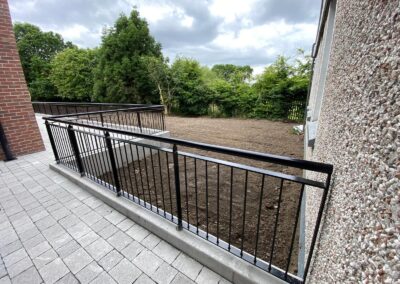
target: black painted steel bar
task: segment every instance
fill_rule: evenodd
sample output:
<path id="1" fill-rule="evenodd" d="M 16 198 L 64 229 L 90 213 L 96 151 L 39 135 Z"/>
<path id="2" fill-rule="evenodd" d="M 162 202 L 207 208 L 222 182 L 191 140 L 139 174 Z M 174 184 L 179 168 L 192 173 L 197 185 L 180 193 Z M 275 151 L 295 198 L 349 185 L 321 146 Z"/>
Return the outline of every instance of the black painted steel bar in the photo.
<path id="1" fill-rule="evenodd" d="M 49 122 L 46 119 L 45 124 L 46 128 L 49 138 L 50 143 L 52 148 L 56 163 L 60 163 L 60 161 L 58 153 L 54 140 L 53 134 L 51 129 L 50 126 Z"/>
<path id="2" fill-rule="evenodd" d="M 263 199 L 264 187 L 265 179 L 265 175 L 262 175 L 261 187 L 259 201 L 258 213 L 257 220 L 257 227 L 255 244 L 254 261 L 254 263 L 256 263 L 258 250 L 259 232 L 260 230 L 261 212 L 262 205 Z"/>
<path id="3" fill-rule="evenodd" d="M 219 243 L 219 230 L 220 208 L 220 164 L 217 164 L 217 243 Z"/>
<path id="4" fill-rule="evenodd" d="M 172 144 L 194 148 L 207 151 L 211 151 L 229 155 L 241 157 L 260 161 L 283 165 L 313 171 L 330 174 L 333 170 L 333 165 L 305 160 L 271 154 L 262 153 L 234 148 L 214 145 L 203 143 L 180 139 L 157 136 L 133 132 L 98 126 L 91 126 L 84 124 L 70 121 L 69 124 L 106 131 L 152 140 Z M 46 117 L 43 119 L 46 119 L 63 123 L 63 120 L 52 117 Z"/>
<path id="5" fill-rule="evenodd" d="M 280 208 L 282 198 L 283 184 L 284 181 L 282 179 L 280 184 L 278 202 L 276 216 L 274 226 L 274 230 L 273 237 L 270 254 L 268 271 L 271 271 L 272 262 L 273 258 L 275 245 L 277 230 L 279 220 Z"/>
<path id="6" fill-rule="evenodd" d="M 118 174 L 118 169 L 116 163 L 115 157 L 111 141 L 111 138 L 109 132 L 105 132 L 105 140 L 108 151 L 109 156 L 114 180 L 114 184 L 117 192 L 117 196 L 121 196 L 121 188 L 119 179 Z"/>
<path id="7" fill-rule="evenodd" d="M 16 159 L 11 150 L 5 133 L 3 127 L 1 123 L 0 124 L 0 143 L 2 147 L 3 151 L 3 152 L 5 155 L 5 161 L 9 161 L 14 160 Z"/>
<path id="8" fill-rule="evenodd" d="M 243 252 L 245 235 L 245 227 L 246 215 L 247 197 L 248 178 L 248 171 L 246 171 L 245 176 L 244 192 L 243 217 L 242 227 L 241 242 L 240 255 L 243 256 Z"/>
<path id="9" fill-rule="evenodd" d="M 160 150 L 157 150 L 158 162 L 159 173 L 161 189 L 162 201 L 164 213 L 164 217 L 166 217 L 166 209 L 165 202 L 164 189 L 162 173 L 161 161 L 160 154 Z"/>
<path id="10" fill-rule="evenodd" d="M 198 159 L 194 158 L 194 167 L 195 185 L 195 194 L 196 212 L 196 231 L 198 234 L 199 230 L 199 220 L 198 203 L 198 189 L 197 172 L 197 160 Z"/>
<path id="11" fill-rule="evenodd" d="M 185 197 L 186 202 L 186 206 L 187 228 L 189 228 L 190 219 L 189 218 L 189 203 L 188 186 L 187 169 L 187 159 L 185 155 L 184 158 L 184 173 L 185 185 L 185 189 L 186 199 Z"/>
<path id="12" fill-rule="evenodd" d="M 285 279 L 287 279 L 288 273 L 289 268 L 292 255 L 295 238 L 297 229 L 297 226 L 299 218 L 301 205 L 303 196 L 304 188 L 304 183 L 301 187 L 298 205 L 297 208 L 295 220 L 295 225 L 294 223 L 293 230 L 291 240 L 291 244 L 289 249 L 289 253 L 288 257 L 287 262 L 285 273 Z"/>
<path id="13" fill-rule="evenodd" d="M 84 170 L 78 145 L 75 133 L 72 125 L 69 125 L 67 129 L 68 134 L 70 143 L 71 143 L 72 148 L 74 156 L 75 154 L 75 159 L 78 170 L 82 177 L 84 174 Z"/>
<path id="14" fill-rule="evenodd" d="M 206 203 L 206 237 L 208 240 L 209 234 L 209 204 L 208 183 L 208 163 L 209 162 L 205 161 L 205 181 L 206 185 L 205 185 Z"/>
<path id="15" fill-rule="evenodd" d="M 232 222 L 232 218 L 233 194 L 233 167 L 231 167 L 230 178 L 230 202 L 229 219 L 229 228 L 228 245 L 228 250 L 230 250 L 231 246 L 231 240 Z"/>
<path id="16" fill-rule="evenodd" d="M 179 164 L 177 146 L 173 144 L 173 152 L 174 172 L 175 181 L 176 201 L 177 210 L 178 222 L 178 230 L 182 230 L 182 215 L 181 198 L 180 185 L 179 168 Z"/>
<path id="17" fill-rule="evenodd" d="M 169 159 L 168 152 L 165 152 L 166 156 L 167 168 L 168 184 L 169 195 L 170 199 L 170 212 L 172 216 L 172 222 L 174 217 L 173 210 L 173 205 L 172 196 L 171 183 L 170 172 L 169 163 Z"/>

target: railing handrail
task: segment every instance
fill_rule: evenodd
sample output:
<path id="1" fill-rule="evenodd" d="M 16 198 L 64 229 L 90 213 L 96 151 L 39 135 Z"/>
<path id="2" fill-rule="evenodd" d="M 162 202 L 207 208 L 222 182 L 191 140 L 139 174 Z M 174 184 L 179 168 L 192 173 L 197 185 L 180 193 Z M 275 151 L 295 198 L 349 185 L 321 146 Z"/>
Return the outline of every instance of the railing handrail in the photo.
<path id="1" fill-rule="evenodd" d="M 32 104 L 38 104 L 65 105 L 82 105 L 104 106 L 130 106 L 135 107 L 135 106 L 139 107 L 146 106 L 161 106 L 163 105 L 144 104 L 136 104 L 116 103 L 105 103 L 81 102 L 48 102 L 32 101 Z"/>
<path id="2" fill-rule="evenodd" d="M 96 111 L 84 112 L 68 114 L 54 115 L 52 115 L 45 118 L 56 118 L 54 119 L 60 118 L 77 116 L 88 115 L 92 115 L 104 113 L 131 111 L 136 111 L 155 110 L 163 110 L 165 106 L 159 105 L 154 106 L 139 107 L 129 108 L 116 109 L 108 110 L 104 110 Z"/>
<path id="3" fill-rule="evenodd" d="M 210 144 L 175 138 L 156 136 L 129 131 L 99 126 L 89 125 L 82 123 L 70 121 L 65 121 L 56 117 L 43 117 L 43 119 L 51 121 L 74 125 L 98 130 L 111 132 L 119 134 L 133 136 L 161 142 L 194 148 L 207 151 L 211 151 L 234 156 L 252 159 L 260 161 L 278 164 L 286 166 L 328 174 L 332 174 L 333 169 L 333 165 L 312 161 L 287 157 L 278 155 L 258 152 L 223 146 L 214 145 Z"/>

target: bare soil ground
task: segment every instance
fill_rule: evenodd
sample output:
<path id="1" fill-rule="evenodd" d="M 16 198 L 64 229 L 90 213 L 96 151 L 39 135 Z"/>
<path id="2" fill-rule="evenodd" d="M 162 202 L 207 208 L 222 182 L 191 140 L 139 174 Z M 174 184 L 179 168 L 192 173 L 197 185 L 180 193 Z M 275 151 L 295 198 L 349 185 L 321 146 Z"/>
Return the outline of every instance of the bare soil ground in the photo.
<path id="1" fill-rule="evenodd" d="M 246 184 L 246 170 L 231 167 L 190 157 L 183 153 L 179 155 L 180 175 L 180 183 L 182 199 L 183 219 L 191 224 L 220 238 L 252 254 L 257 250 L 258 257 L 269 262 L 271 258 L 274 230 L 277 213 L 281 180 L 277 178 L 266 176 L 262 185 L 262 174 L 248 171 Z M 302 158 L 303 151 L 302 137 L 294 134 L 291 129 L 295 124 L 262 120 L 166 117 L 167 130 L 171 131 L 171 137 L 242 149 L 293 157 Z M 173 156 L 165 152 L 153 151 L 150 156 L 120 169 L 123 189 L 169 212 L 176 214 Z M 283 269 L 287 266 L 296 213 L 299 202 L 300 185 L 285 180 L 283 185 L 275 244 L 273 250 L 272 263 Z M 273 164 L 178 146 L 178 151 L 198 154 L 268 170 L 296 175 L 301 175 L 301 170 Z M 298 228 L 295 228 L 296 235 L 289 268 L 289 272 L 296 273 L 298 250 Z M 111 174 L 106 174 L 102 178 L 111 182 Z M 137 151 L 144 151 L 140 146 Z"/>

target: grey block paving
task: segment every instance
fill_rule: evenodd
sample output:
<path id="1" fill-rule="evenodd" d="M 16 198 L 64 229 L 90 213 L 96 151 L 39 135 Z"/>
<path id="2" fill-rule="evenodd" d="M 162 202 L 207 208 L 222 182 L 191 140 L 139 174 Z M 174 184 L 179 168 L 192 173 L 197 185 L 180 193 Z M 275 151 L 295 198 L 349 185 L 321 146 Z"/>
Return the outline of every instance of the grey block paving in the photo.
<path id="1" fill-rule="evenodd" d="M 42 278 L 41 277 L 35 267 L 31 267 L 18 275 L 12 279 L 13 281 L 13 283 L 26 284 L 38 284 L 43 282 Z"/>
<path id="2" fill-rule="evenodd" d="M 164 262 L 165 263 L 161 264 L 159 268 L 152 274 L 152 278 L 158 283 L 163 284 L 169 284 L 174 279 L 178 272 L 176 269 Z"/>
<path id="3" fill-rule="evenodd" d="M 46 151 L 20 157 L 16 160 L 5 163 L 0 161 L 0 284 L 11 283 L 21 284 L 58 283 L 68 284 L 83 283 L 137 283 L 141 284 L 154 283 L 195 283 L 229 283 L 221 277 L 192 259 L 101 201 L 65 178 L 50 170 L 48 166 L 54 160 L 42 120 L 38 118 L 40 128 L 46 147 Z"/>
<path id="4" fill-rule="evenodd" d="M 123 260 L 112 269 L 111 269 L 109 273 L 118 283 L 125 284 L 131 283 L 135 281 L 142 273 L 138 268 L 129 261 L 127 259 L 123 259 Z"/>
<path id="5" fill-rule="evenodd" d="M 99 264 L 107 271 L 111 270 L 116 265 L 124 258 L 118 251 L 114 250 L 113 250 L 105 256 L 99 261 Z"/>
<path id="6" fill-rule="evenodd" d="M 134 260 L 133 263 L 138 267 L 144 272 L 149 275 L 153 274 L 162 263 L 164 261 L 157 256 L 152 252 L 146 249 L 147 250 L 143 250 Z"/>
<path id="7" fill-rule="evenodd" d="M 104 271 L 95 261 L 91 262 L 91 263 L 76 274 L 77 279 L 83 284 L 88 283 L 94 279 L 101 273 Z"/>
<path id="8" fill-rule="evenodd" d="M 71 272 L 75 274 L 91 262 L 92 262 L 93 258 L 82 248 L 81 248 L 76 251 L 64 259 L 65 264 L 67 265 Z"/>
<path id="9" fill-rule="evenodd" d="M 47 283 L 54 283 L 68 273 L 69 271 L 67 267 L 60 258 L 57 258 L 40 269 L 39 272 L 46 284 Z"/>
<path id="10" fill-rule="evenodd" d="M 182 252 L 172 264 L 175 268 L 183 273 L 190 278 L 190 279 L 195 280 L 198 276 L 203 267 L 201 264 L 189 257 L 185 254 L 183 253 Z"/>

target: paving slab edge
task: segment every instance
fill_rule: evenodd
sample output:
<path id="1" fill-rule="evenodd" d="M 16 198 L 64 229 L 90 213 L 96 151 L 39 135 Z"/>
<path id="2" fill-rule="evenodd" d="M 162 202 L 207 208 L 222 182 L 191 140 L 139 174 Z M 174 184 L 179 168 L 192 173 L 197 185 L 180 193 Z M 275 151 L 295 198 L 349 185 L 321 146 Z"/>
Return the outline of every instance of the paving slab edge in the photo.
<path id="1" fill-rule="evenodd" d="M 257 283 L 287 283 L 265 272 L 251 264 L 234 256 L 230 253 L 214 245 L 186 230 L 177 231 L 175 224 L 131 201 L 122 197 L 117 197 L 115 193 L 104 188 L 86 177 L 80 177 L 80 175 L 70 169 L 58 164 L 53 163 L 49 165 L 50 169 L 62 175 L 72 182 L 81 187 L 113 208 L 123 214 L 159 237 L 188 255 L 213 271 L 234 283 L 252 284 Z"/>

